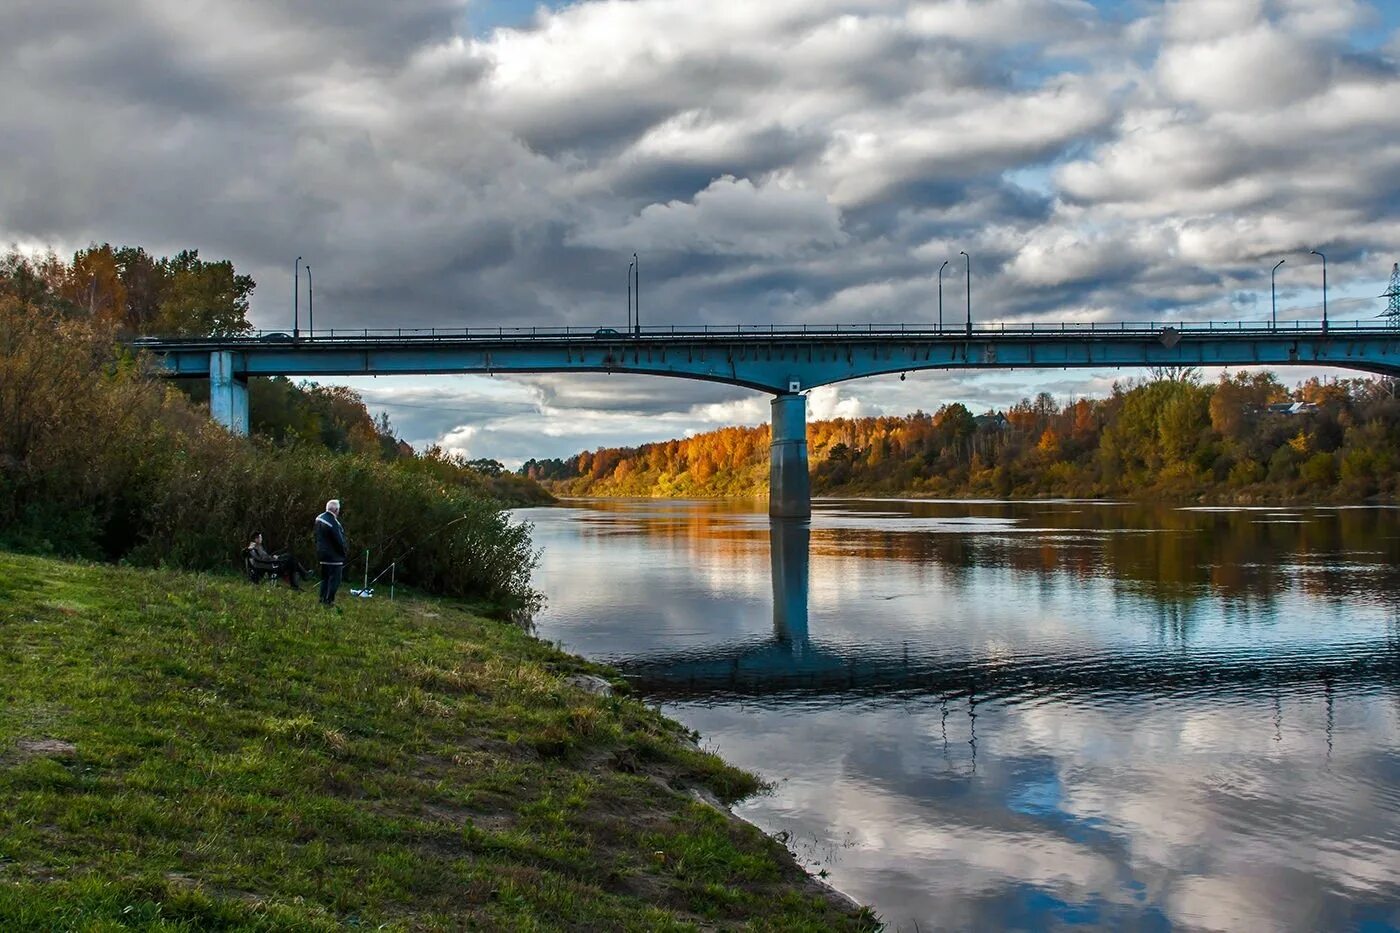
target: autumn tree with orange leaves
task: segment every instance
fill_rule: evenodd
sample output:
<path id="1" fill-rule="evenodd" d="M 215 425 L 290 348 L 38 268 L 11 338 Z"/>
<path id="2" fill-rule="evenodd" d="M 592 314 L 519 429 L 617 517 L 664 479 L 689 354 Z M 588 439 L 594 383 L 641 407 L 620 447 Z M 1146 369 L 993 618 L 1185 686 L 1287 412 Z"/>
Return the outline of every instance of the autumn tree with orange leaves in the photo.
<path id="1" fill-rule="evenodd" d="M 1359 501 L 1374 498 L 1393 500 L 1400 491 L 1400 406 L 1382 382 L 1369 379 L 1309 380 L 1291 392 L 1267 371 L 1224 375 L 1217 385 L 1202 385 L 1193 373 L 1170 372 L 1152 380 L 1116 386 L 1106 399 L 1077 399 L 1061 406 L 1048 392 L 979 417 L 956 402 L 929 413 L 812 422 L 807 429 L 814 492 L 821 495 L 1014 496 L 1149 496 L 1182 499 Z M 569 495 L 722 497 L 764 495 L 767 483 L 768 427 L 735 427 L 637 448 L 603 448 L 563 460 L 530 460 L 521 472 Z M 1270 408 L 1284 401 L 1306 403 L 1283 412 Z"/>

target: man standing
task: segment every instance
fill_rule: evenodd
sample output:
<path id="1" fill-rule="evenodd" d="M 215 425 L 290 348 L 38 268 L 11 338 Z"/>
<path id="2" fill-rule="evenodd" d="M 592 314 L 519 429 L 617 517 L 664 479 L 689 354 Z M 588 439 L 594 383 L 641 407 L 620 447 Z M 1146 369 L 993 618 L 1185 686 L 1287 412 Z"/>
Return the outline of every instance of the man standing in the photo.
<path id="1" fill-rule="evenodd" d="M 344 530 L 338 518 L 341 509 L 339 500 L 333 499 L 326 502 L 326 510 L 316 518 L 314 528 L 317 554 L 321 567 L 321 577 L 319 601 L 321 605 L 333 607 L 336 593 L 342 577 L 348 553 L 348 545 Z"/>

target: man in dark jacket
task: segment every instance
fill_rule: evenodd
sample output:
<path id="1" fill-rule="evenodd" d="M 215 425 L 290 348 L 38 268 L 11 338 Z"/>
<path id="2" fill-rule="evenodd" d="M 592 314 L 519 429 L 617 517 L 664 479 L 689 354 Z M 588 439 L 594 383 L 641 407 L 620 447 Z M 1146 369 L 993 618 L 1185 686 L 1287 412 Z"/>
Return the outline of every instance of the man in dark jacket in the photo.
<path id="1" fill-rule="evenodd" d="M 332 499 L 327 502 L 325 511 L 316 518 L 314 528 L 317 555 L 321 565 L 320 604 L 327 606 L 334 606 L 335 595 L 341 580 L 348 554 L 348 544 L 344 530 L 339 520 L 340 500 Z"/>

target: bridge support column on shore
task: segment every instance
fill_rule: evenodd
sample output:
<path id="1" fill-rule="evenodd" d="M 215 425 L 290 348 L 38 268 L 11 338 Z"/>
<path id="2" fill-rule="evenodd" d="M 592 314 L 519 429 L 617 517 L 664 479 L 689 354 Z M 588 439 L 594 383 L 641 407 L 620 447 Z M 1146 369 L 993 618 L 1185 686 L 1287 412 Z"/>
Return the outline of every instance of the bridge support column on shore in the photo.
<path id="1" fill-rule="evenodd" d="M 249 400 L 246 380 L 235 375 L 234 362 L 235 354 L 231 351 L 215 351 L 210 354 L 209 374 L 210 378 L 210 411 L 212 418 L 225 426 L 234 434 L 245 435 L 249 434 Z"/>
<path id="2" fill-rule="evenodd" d="M 810 486 L 806 434 L 806 397 L 798 393 L 776 395 L 772 402 L 772 432 L 771 436 L 769 508 L 770 516 L 782 518 L 805 518 L 811 515 Z"/>

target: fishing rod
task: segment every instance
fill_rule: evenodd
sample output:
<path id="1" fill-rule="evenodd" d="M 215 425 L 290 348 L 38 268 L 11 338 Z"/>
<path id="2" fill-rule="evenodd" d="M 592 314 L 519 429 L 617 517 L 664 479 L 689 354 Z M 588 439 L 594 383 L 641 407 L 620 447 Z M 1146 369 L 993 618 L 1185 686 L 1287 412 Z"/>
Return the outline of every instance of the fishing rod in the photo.
<path id="1" fill-rule="evenodd" d="M 425 543 L 440 534 L 448 528 L 468 518 L 469 514 L 465 513 L 447 522 L 430 532 L 409 548 L 402 552 L 385 566 L 373 580 L 367 580 L 362 591 L 367 591 L 387 573 L 394 571 L 398 563 L 414 552 Z M 368 574 L 368 550 L 366 551 L 366 578 Z M 403 534 L 401 533 L 387 540 L 391 541 Z M 393 577 L 391 577 L 391 599 L 393 586 Z"/>

